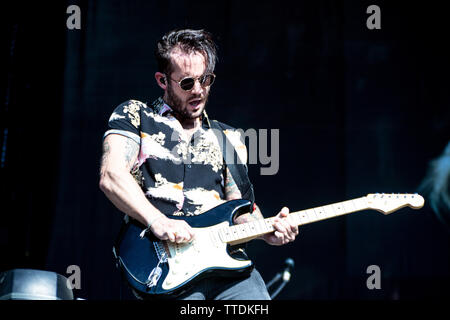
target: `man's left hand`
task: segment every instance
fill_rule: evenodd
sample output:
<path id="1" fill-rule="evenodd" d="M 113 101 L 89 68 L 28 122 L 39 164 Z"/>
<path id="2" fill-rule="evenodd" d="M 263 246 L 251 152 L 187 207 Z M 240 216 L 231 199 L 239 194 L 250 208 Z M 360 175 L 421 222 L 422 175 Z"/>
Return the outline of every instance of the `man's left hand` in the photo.
<path id="1" fill-rule="evenodd" d="M 262 236 L 262 239 L 266 241 L 268 244 L 278 246 L 286 244 L 290 242 L 294 241 L 299 232 L 297 225 L 289 222 L 287 218 L 289 215 L 289 209 L 285 206 L 274 218 L 273 222 L 273 226 L 275 230 L 274 232 Z"/>

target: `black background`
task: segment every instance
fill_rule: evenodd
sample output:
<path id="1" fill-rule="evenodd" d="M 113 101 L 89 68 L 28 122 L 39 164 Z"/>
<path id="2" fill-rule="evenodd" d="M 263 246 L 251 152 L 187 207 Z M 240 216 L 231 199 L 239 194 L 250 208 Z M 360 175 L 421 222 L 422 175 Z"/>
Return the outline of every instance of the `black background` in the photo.
<path id="1" fill-rule="evenodd" d="M 416 193 L 427 171 L 429 161 L 439 156 L 449 140 L 449 63 L 447 11 L 442 2 L 358 1 L 164 1 L 72 1 L 51 3 L 18 1 L 2 8 L 1 142 L 2 146 L 0 194 L 2 219 L 0 225 L 1 271 L 17 268 L 33 268 L 54 271 L 65 276 L 69 264 L 81 267 L 81 290 L 75 290 L 77 296 L 90 300 L 120 298 L 120 279 L 112 258 L 111 247 L 119 228 L 122 215 L 97 188 L 102 137 L 110 114 L 117 105 L 130 98 L 150 102 L 163 93 L 153 80 L 156 66 L 153 56 L 155 42 L 168 30 L 182 27 L 205 28 L 214 34 L 219 48 L 219 60 L 208 109 L 209 116 L 239 128 L 280 129 L 280 169 L 275 176 L 260 175 L 260 165 L 250 165 L 250 176 L 255 186 L 257 202 L 266 216 L 275 215 L 283 205 L 294 211 L 359 197 L 374 192 Z M 300 235 L 294 243 L 281 247 L 272 247 L 258 241 L 250 242 L 248 250 L 265 280 L 269 280 L 283 268 L 284 259 L 291 257 L 296 261 L 292 279 L 277 298 L 313 300 L 357 299 L 394 300 L 448 297 L 450 269 L 449 233 L 427 204 L 422 210 L 403 209 L 388 216 L 374 211 L 365 211 L 301 227 Z M 81 30 L 68 30 L 66 9 L 71 3 L 81 7 Z M 381 30 L 368 30 L 366 8 L 372 4 L 381 7 Z M 380 290 L 368 290 L 366 268 L 371 265 L 379 265 L 382 277 Z"/>

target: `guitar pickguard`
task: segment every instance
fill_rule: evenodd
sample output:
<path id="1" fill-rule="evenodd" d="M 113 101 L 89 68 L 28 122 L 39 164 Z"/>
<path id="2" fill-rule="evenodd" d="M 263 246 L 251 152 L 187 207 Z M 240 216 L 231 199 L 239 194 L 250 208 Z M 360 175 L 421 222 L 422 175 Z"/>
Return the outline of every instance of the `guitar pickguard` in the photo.
<path id="1" fill-rule="evenodd" d="M 228 226 L 227 221 L 214 226 L 203 228 L 194 228 L 195 236 L 194 240 L 189 243 L 183 243 L 179 244 L 173 243 L 167 243 L 170 253 L 170 259 L 168 257 L 169 271 L 162 285 L 162 289 L 170 290 L 183 284 L 203 272 L 213 269 L 239 269 L 251 266 L 251 261 L 247 260 L 236 260 L 230 257 L 227 252 L 227 244 L 220 240 L 217 234 L 217 230 L 224 226 Z"/>

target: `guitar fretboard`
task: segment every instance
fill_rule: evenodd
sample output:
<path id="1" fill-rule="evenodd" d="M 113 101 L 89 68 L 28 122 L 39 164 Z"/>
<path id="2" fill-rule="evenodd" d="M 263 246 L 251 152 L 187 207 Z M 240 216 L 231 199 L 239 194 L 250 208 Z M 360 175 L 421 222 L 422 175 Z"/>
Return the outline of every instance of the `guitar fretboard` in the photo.
<path id="1" fill-rule="evenodd" d="M 290 222 L 297 225 L 302 225 L 343 215 L 358 211 L 365 210 L 369 208 L 366 197 L 363 197 L 354 199 L 305 210 L 290 213 L 286 219 Z M 274 232 L 273 221 L 274 217 L 261 219 L 241 224 L 224 227 L 218 230 L 218 235 L 222 241 L 233 245 L 249 241 L 267 233 Z"/>

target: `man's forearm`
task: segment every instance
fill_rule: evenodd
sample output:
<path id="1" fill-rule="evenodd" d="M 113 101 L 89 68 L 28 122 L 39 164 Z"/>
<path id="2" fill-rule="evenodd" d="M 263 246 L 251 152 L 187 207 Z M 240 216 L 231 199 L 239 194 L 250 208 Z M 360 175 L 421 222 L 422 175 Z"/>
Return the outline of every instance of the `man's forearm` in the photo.
<path id="1" fill-rule="evenodd" d="M 164 215 L 149 202 L 144 193 L 131 174 L 127 172 L 123 171 L 106 170 L 101 173 L 100 183 L 100 187 L 110 201 L 121 211 L 147 226 L 152 221 L 157 217 Z"/>
<path id="2" fill-rule="evenodd" d="M 257 220 L 262 219 L 264 219 L 264 217 L 261 212 L 258 206 L 256 206 L 255 210 L 251 213 L 247 213 L 240 215 L 234 220 L 235 224 L 240 224 Z"/>

